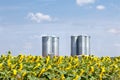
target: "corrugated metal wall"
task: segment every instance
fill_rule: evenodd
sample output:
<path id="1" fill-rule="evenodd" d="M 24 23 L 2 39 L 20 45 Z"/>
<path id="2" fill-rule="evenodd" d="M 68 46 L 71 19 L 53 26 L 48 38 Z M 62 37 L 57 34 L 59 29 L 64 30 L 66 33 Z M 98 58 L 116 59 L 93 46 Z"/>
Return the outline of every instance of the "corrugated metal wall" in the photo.
<path id="1" fill-rule="evenodd" d="M 90 36 L 78 35 L 80 36 L 71 36 L 71 56 L 84 54 L 87 55 L 91 54 L 90 53 Z"/>
<path id="2" fill-rule="evenodd" d="M 42 39 L 42 56 L 44 57 L 48 55 L 53 55 L 58 56 L 59 54 L 59 37 L 47 36 L 43 36 Z"/>

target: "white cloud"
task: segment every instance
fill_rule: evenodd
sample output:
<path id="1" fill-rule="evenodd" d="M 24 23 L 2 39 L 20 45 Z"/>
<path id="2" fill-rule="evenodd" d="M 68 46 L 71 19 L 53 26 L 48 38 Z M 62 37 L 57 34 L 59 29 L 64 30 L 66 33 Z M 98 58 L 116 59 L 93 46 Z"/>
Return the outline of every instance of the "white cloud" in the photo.
<path id="1" fill-rule="evenodd" d="M 81 6 L 85 5 L 86 4 L 90 4 L 95 2 L 97 0 L 76 0 L 76 3 Z"/>
<path id="2" fill-rule="evenodd" d="M 120 29 L 116 28 L 112 28 L 107 31 L 114 34 L 120 34 Z"/>
<path id="3" fill-rule="evenodd" d="M 49 21 L 53 21 L 52 20 L 51 16 L 41 13 L 29 13 L 27 16 L 27 18 L 38 23 L 46 21 L 51 22 Z"/>
<path id="4" fill-rule="evenodd" d="M 105 6 L 101 5 L 96 6 L 96 9 L 99 10 L 104 10 L 105 8 Z"/>

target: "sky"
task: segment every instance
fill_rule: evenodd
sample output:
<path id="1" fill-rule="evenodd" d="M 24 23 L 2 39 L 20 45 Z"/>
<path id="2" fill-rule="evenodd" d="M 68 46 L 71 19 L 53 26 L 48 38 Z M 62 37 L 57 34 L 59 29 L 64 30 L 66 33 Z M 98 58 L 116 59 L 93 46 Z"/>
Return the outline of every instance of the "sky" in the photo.
<path id="1" fill-rule="evenodd" d="M 91 37 L 91 54 L 98 56 L 120 56 L 120 4 L 120 0 L 0 0 L 0 54 L 5 54 L 9 51 L 11 51 L 13 55 L 23 54 L 30 55 L 28 54 L 37 55 L 42 55 L 42 38 L 40 38 L 44 35 L 54 35 L 60 37 L 60 42 L 59 55 L 70 55 L 70 36 L 73 35 L 90 35 Z"/>

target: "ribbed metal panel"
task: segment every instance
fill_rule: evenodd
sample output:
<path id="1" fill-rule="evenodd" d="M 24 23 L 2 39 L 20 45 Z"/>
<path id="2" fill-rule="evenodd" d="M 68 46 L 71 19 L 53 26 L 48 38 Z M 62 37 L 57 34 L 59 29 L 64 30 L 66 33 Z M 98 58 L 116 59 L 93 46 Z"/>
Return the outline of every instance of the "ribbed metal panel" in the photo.
<path id="1" fill-rule="evenodd" d="M 89 36 L 84 36 L 85 40 L 85 44 L 84 48 L 85 50 L 84 54 L 87 55 L 87 51 L 88 47 L 87 38 Z"/>
<path id="2" fill-rule="evenodd" d="M 78 39 L 77 48 L 78 52 L 77 55 L 86 54 L 85 51 L 86 53 L 85 44 L 86 44 L 85 41 L 85 36 L 80 35 L 79 37 L 78 35 Z"/>
<path id="3" fill-rule="evenodd" d="M 43 57 L 47 56 L 47 55 L 52 53 L 52 37 L 50 36 L 45 36 L 43 37 L 42 38 L 42 55 Z"/>
<path id="4" fill-rule="evenodd" d="M 59 37 L 52 37 L 52 51 L 55 56 L 59 56 Z"/>
<path id="5" fill-rule="evenodd" d="M 85 51 L 86 55 L 89 55 L 90 53 L 90 36 L 85 36 L 85 44 L 86 42 L 85 47 L 86 53 Z"/>
<path id="6" fill-rule="evenodd" d="M 71 56 L 73 56 L 77 55 L 78 51 L 77 53 L 77 40 L 78 42 L 77 36 L 71 36 Z"/>
<path id="7" fill-rule="evenodd" d="M 89 55 L 90 53 L 90 36 L 87 36 L 82 35 L 78 36 L 78 41 L 77 46 L 78 54 L 76 55 L 86 54 L 84 55 Z"/>

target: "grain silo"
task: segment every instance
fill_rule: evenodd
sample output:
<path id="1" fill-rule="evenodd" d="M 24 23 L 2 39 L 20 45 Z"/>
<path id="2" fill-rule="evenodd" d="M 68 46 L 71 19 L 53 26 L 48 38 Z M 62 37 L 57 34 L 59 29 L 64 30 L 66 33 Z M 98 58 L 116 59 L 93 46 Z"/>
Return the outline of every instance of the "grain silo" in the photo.
<path id="1" fill-rule="evenodd" d="M 52 51 L 55 56 L 59 56 L 59 37 L 52 37 Z"/>
<path id="2" fill-rule="evenodd" d="M 50 36 L 43 36 L 42 39 L 42 55 L 43 57 L 47 56 L 47 55 L 52 53 L 52 37 Z"/>
<path id="3" fill-rule="evenodd" d="M 78 37 L 76 36 L 71 36 L 71 56 L 75 56 L 77 53 L 77 45 Z"/>
<path id="4" fill-rule="evenodd" d="M 86 42 L 85 46 L 86 52 L 85 52 L 88 56 L 90 53 L 90 36 L 85 36 L 85 44 Z"/>
<path id="5" fill-rule="evenodd" d="M 59 56 L 59 37 L 49 36 L 43 36 L 42 39 L 42 56 L 44 57 L 48 55 L 51 56 L 55 56 L 53 55 L 58 56 Z"/>
<path id="6" fill-rule="evenodd" d="M 77 49 L 78 51 L 77 55 L 85 54 L 86 52 L 86 47 L 85 49 L 86 44 L 85 40 L 85 36 L 81 35 L 79 36 L 78 37 Z"/>
<path id="7" fill-rule="evenodd" d="M 71 56 L 84 54 L 87 55 L 91 54 L 90 53 L 90 36 L 82 35 L 78 35 L 80 36 L 71 36 Z"/>

